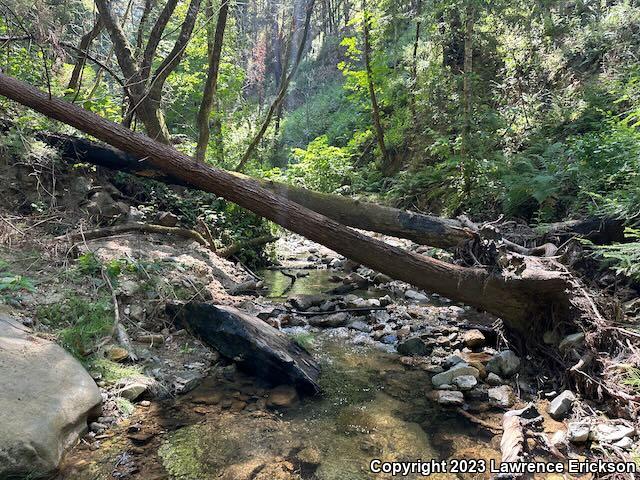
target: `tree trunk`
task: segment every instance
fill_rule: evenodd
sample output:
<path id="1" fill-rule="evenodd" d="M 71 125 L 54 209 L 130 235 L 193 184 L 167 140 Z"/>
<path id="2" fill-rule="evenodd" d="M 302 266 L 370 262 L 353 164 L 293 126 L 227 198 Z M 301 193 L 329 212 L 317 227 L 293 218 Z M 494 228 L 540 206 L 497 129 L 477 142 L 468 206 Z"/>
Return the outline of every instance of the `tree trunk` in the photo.
<path id="1" fill-rule="evenodd" d="M 464 48 L 463 75 L 463 123 L 461 157 L 461 168 L 463 179 L 463 190 L 467 198 L 471 192 L 474 172 L 473 165 L 474 161 L 471 157 L 470 139 L 471 135 L 472 109 L 472 86 L 473 64 L 473 49 L 474 9 L 470 0 L 466 10 Z"/>
<path id="2" fill-rule="evenodd" d="M 382 171 L 384 172 L 390 164 L 389 156 L 385 145 L 384 136 L 384 131 L 381 122 L 379 106 L 376 95 L 371 64 L 370 25 L 370 17 L 367 9 L 366 0 L 362 0 L 363 16 L 364 58 L 365 65 L 372 112 L 372 116 L 375 129 L 376 138 L 382 157 Z"/>
<path id="3" fill-rule="evenodd" d="M 362 201 L 344 196 L 322 193 L 270 180 L 252 178 L 239 173 L 229 172 L 246 181 L 268 190 L 348 226 L 411 240 L 419 244 L 446 249 L 454 248 L 473 238 L 477 230 L 467 223 L 455 219 L 448 219 L 427 215 Z M 137 157 L 87 139 L 61 134 L 50 134 L 39 132 L 37 138 L 58 150 L 63 158 L 72 163 L 88 163 L 107 168 L 170 184 L 194 187 L 193 183 L 169 176 L 150 165 L 149 160 L 143 157 Z"/>
<path id="4" fill-rule="evenodd" d="M 0 94 L 31 108 L 49 117 L 65 123 L 140 158 L 147 157 L 150 165 L 172 177 L 202 190 L 212 192 L 329 248 L 353 260 L 392 277 L 499 316 L 511 327 L 525 334 L 548 324 L 536 325 L 537 319 L 560 321 L 574 315 L 569 294 L 574 291 L 571 278 L 562 267 L 551 260 L 526 257 L 518 258 L 518 270 L 509 271 L 506 267 L 499 274 L 476 268 L 466 268 L 412 253 L 371 238 L 259 186 L 253 181 L 198 162 L 174 149 L 57 98 L 50 98 L 48 94 L 13 78 L 0 73 Z"/>
<path id="5" fill-rule="evenodd" d="M 210 135 L 210 118 L 212 109 L 216 101 L 218 74 L 223 44 L 229 5 L 229 0 L 223 0 L 218 15 L 211 53 L 209 60 L 207 76 L 202 100 L 197 117 L 198 139 L 195 157 L 197 161 L 204 161 Z"/>
<path id="6" fill-rule="evenodd" d="M 67 87 L 70 90 L 75 91 L 80 88 L 80 78 L 86 62 L 88 51 L 92 42 L 100 33 L 102 29 L 102 26 L 99 15 L 96 22 L 91 30 L 81 37 L 81 40 L 78 49 L 77 59 L 73 69 L 69 83 Z"/>

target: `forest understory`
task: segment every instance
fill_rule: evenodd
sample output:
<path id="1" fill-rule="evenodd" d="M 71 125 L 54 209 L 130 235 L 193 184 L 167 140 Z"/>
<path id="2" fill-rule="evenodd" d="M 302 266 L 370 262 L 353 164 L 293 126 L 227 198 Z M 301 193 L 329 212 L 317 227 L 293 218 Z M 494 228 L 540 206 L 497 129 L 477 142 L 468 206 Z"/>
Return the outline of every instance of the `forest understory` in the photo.
<path id="1" fill-rule="evenodd" d="M 640 7 L 634 2 L 481 2 L 476 0 L 376 2 L 342 0 L 238 3 L 225 0 L 30 3 L 14 0 L 0 3 L 0 151 L 0 212 L 0 367 L 9 387 L 0 396 L 0 477 L 339 480 L 382 478 L 367 462 L 426 459 L 494 461 L 504 472 L 442 473 L 442 478 L 555 478 L 550 472 L 509 473 L 525 465 L 576 464 L 601 470 L 563 473 L 559 478 L 633 479 L 640 464 L 640 226 L 640 80 L 637 53 L 640 42 Z"/>

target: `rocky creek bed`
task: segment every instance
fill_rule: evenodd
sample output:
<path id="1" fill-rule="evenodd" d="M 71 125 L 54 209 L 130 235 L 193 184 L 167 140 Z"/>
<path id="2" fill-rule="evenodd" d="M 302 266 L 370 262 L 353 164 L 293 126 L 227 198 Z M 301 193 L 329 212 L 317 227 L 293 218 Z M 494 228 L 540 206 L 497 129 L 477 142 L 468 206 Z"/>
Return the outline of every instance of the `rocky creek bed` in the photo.
<path id="1" fill-rule="evenodd" d="M 371 458 L 393 461 L 462 458 L 533 460 L 601 458 L 613 450 L 631 458 L 638 444 L 634 425 L 569 391 L 562 391 L 560 382 L 540 371 L 537 363 L 507 343 L 497 319 L 421 291 L 360 266 L 298 236 L 286 235 L 277 243 L 278 266 L 255 273 L 220 258 L 197 243 L 150 234 L 130 233 L 116 237 L 89 241 L 78 246 L 78 258 L 95 258 L 103 265 L 123 265 L 114 293 L 138 359 L 132 361 L 127 351 L 110 341 L 91 354 L 110 363 L 108 370 L 96 361 L 86 365 L 102 395 L 102 412 L 89 418 L 88 433 L 63 457 L 56 479 L 267 479 L 340 480 L 382 478 L 367 471 Z M 292 386 L 246 374 L 239 358 L 227 358 L 206 345 L 166 314 L 165 304 L 176 300 L 205 302 L 234 307 L 285 334 L 319 361 L 321 395 L 303 397 Z M 52 269 L 52 259 L 41 254 L 28 257 L 31 272 L 40 272 L 39 287 L 21 297 L 21 308 L 7 308 L 7 312 L 40 338 L 61 336 L 41 315 L 68 301 L 70 287 L 80 296 L 95 287 L 87 276 L 69 279 L 60 273 L 69 265 L 60 261 L 60 270 Z M 549 332 L 549 346 L 561 352 L 577 354 L 584 339 L 580 333 L 561 339 Z M 489 478 L 489 474 L 462 475 L 462 478 Z M 461 478 L 450 473 L 433 478 Z M 8 249 L 4 256 L 21 256 Z M 113 379 L 114 364 L 120 374 Z"/>

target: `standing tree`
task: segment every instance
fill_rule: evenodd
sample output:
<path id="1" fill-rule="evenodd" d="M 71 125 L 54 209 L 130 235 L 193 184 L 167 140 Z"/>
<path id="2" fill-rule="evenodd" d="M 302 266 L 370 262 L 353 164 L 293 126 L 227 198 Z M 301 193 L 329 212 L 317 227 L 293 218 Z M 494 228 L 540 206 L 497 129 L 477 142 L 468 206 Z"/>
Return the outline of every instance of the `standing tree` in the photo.
<path id="1" fill-rule="evenodd" d="M 166 144 L 170 144 L 170 135 L 161 108 L 162 93 L 166 79 L 179 64 L 193 31 L 202 0 L 191 0 L 177 38 L 171 50 L 154 71 L 152 67 L 159 44 L 163 38 L 165 29 L 171 18 L 178 2 L 177 0 L 168 0 L 159 15 L 150 33 L 145 48 L 135 49 L 130 43 L 123 29 L 113 12 L 110 0 L 95 0 L 103 24 L 111 39 L 118 64 L 125 77 L 125 82 L 128 86 L 129 106 L 123 123 L 130 124 L 135 115 L 143 124 L 149 136 Z M 141 52 L 141 59 L 134 56 L 136 51 Z M 140 45 L 141 32 L 137 40 Z"/>
<path id="2" fill-rule="evenodd" d="M 199 161 L 204 161 L 209 141 L 211 128 L 210 121 L 211 113 L 214 105 L 217 104 L 216 96 L 217 90 L 218 74 L 229 7 L 229 0 L 222 0 L 217 20 L 213 41 L 208 43 L 209 53 L 209 59 L 207 75 L 204 91 L 197 117 L 198 138 L 195 157 Z M 216 135 L 216 148 L 217 152 L 222 152 L 222 139 L 220 135 Z M 219 153 L 218 157 L 222 157 Z"/>

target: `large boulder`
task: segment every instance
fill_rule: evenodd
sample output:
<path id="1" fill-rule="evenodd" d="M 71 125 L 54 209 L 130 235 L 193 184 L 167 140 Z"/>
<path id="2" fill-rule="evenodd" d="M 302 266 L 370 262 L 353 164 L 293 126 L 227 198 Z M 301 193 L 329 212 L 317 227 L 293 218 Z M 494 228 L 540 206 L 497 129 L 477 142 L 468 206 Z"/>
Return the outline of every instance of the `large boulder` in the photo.
<path id="1" fill-rule="evenodd" d="M 98 387 L 79 362 L 56 344 L 33 336 L 16 322 L 0 315 L 0 478 L 23 477 L 27 475 L 44 475 L 56 469 L 65 450 L 74 445 L 86 430 L 88 417 L 98 414 L 102 399 Z"/>
<path id="2" fill-rule="evenodd" d="M 305 350 L 283 333 L 259 319 L 232 307 L 192 302 L 190 303 L 172 303 L 167 306 L 168 314 L 174 318 L 177 325 L 189 329 L 224 356 L 236 361 L 241 368 L 276 385 L 291 384 L 304 393 L 315 393 L 319 391 L 318 379 L 320 371 L 318 364 Z"/>

